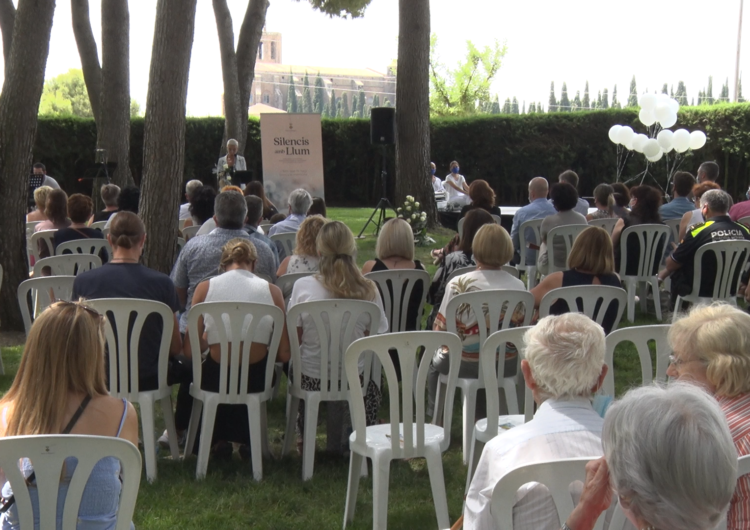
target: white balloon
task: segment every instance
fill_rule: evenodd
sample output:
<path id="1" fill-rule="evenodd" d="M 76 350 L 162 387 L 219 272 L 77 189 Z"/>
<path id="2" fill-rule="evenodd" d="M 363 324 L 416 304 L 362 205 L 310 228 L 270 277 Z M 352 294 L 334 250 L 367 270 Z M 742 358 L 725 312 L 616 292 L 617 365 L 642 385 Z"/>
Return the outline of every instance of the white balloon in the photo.
<path id="1" fill-rule="evenodd" d="M 669 94 L 660 93 L 656 95 L 656 106 L 668 105 L 668 103 L 670 99 L 668 95 Z"/>
<path id="2" fill-rule="evenodd" d="M 662 151 L 657 140 L 652 138 L 647 140 L 643 148 L 643 154 L 648 158 L 654 157 Z"/>
<path id="3" fill-rule="evenodd" d="M 679 129 L 674 132 L 672 145 L 677 153 L 682 153 L 688 150 L 690 146 L 690 133 L 685 129 Z"/>
<path id="4" fill-rule="evenodd" d="M 654 114 L 657 120 L 662 123 L 668 119 L 671 113 L 671 111 L 668 104 L 659 104 L 655 109 Z"/>
<path id="5" fill-rule="evenodd" d="M 640 96 L 639 103 L 642 109 L 652 110 L 656 105 L 656 95 L 648 93 L 645 93 Z"/>
<path id="6" fill-rule="evenodd" d="M 634 135 L 633 129 L 629 126 L 623 126 L 620 130 L 618 135 L 618 139 L 620 143 L 626 146 L 632 142 Z"/>
<path id="7" fill-rule="evenodd" d="M 690 149 L 696 150 L 701 148 L 705 145 L 706 141 L 706 134 L 702 131 L 694 131 L 690 133 Z"/>
<path id="8" fill-rule="evenodd" d="M 653 111 L 650 109 L 642 108 L 639 113 L 639 119 L 641 123 L 647 126 L 651 126 L 657 121 Z"/>
<path id="9" fill-rule="evenodd" d="M 660 149 L 656 155 L 651 157 L 647 157 L 647 161 L 648 160 L 651 162 L 656 162 L 660 160 L 663 156 L 664 152 Z"/>
<path id="10" fill-rule="evenodd" d="M 621 125 L 613 125 L 610 129 L 608 134 L 609 138 L 613 143 L 617 144 L 619 143 L 618 138 L 619 132 L 622 127 Z"/>
<path id="11" fill-rule="evenodd" d="M 649 138 L 644 133 L 635 135 L 632 143 L 633 147 L 633 150 L 638 151 L 636 152 L 642 153 L 645 145 Z"/>
<path id="12" fill-rule="evenodd" d="M 670 130 L 665 129 L 659 132 L 656 138 L 659 145 L 664 151 L 669 151 L 672 147 L 673 135 L 674 133 Z"/>
<path id="13" fill-rule="evenodd" d="M 670 108 L 669 111 L 669 116 L 667 117 L 663 120 L 659 120 L 659 122 L 663 128 L 667 128 L 671 127 L 675 125 L 677 121 L 677 114 L 673 112 Z"/>
<path id="14" fill-rule="evenodd" d="M 671 98 L 668 103 L 670 109 L 671 109 L 676 115 L 679 111 L 680 106 L 677 100 L 673 98 Z"/>

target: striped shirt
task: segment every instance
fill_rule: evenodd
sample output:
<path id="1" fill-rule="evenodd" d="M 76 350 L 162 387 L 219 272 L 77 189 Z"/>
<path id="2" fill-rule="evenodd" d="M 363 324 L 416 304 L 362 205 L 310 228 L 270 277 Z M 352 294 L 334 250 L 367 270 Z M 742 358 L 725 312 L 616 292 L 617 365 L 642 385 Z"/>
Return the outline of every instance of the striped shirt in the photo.
<path id="1" fill-rule="evenodd" d="M 733 397 L 717 397 L 718 401 L 727 419 L 731 435 L 739 457 L 750 454 L 750 392 Z M 738 479 L 736 489 L 731 501 L 727 517 L 727 530 L 750 530 L 750 475 L 746 475 Z"/>

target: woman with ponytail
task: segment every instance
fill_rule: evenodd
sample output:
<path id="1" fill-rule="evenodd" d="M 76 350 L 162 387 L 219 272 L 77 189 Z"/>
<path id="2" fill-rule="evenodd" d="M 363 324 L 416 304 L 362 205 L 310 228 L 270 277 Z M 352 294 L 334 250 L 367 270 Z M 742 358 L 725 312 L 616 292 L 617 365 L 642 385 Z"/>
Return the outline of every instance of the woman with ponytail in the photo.
<path id="1" fill-rule="evenodd" d="M 387 332 L 388 324 L 380 296 L 374 283 L 364 278 L 356 264 L 356 244 L 350 229 L 341 221 L 332 221 L 322 225 L 317 238 L 317 251 L 320 256 L 319 271 L 316 275 L 302 278 L 295 282 L 288 308 L 300 303 L 318 300 L 337 299 L 365 300 L 375 303 L 380 310 L 380 323 L 377 330 L 370 329 L 369 316 L 363 317 L 356 325 L 353 338 L 358 339 L 371 334 Z M 302 389 L 313 391 L 320 390 L 321 343 L 312 316 L 304 314 L 297 323 L 297 332 L 300 338 L 301 369 L 300 380 Z M 343 452 L 348 441 L 349 422 L 348 415 L 331 414 L 332 408 L 340 404 L 334 402 L 329 404 L 329 433 L 335 432 L 330 418 L 337 416 L 336 432 L 340 432 L 340 439 L 328 439 L 328 450 Z M 381 399 L 380 388 L 371 380 L 367 387 L 365 401 L 368 426 L 377 423 L 377 414 Z M 302 450 L 301 443 L 304 426 L 304 402 L 301 400 L 297 418 L 298 449 Z M 361 360 L 360 373 L 365 369 Z M 291 378 L 299 376 L 292 372 Z"/>
<path id="2" fill-rule="evenodd" d="M 616 205 L 614 193 L 614 189 L 608 184 L 603 183 L 598 185 L 594 190 L 594 196 L 596 211 L 587 215 L 586 218 L 588 222 L 595 219 L 601 219 L 616 218 L 617 216 L 614 211 Z"/>

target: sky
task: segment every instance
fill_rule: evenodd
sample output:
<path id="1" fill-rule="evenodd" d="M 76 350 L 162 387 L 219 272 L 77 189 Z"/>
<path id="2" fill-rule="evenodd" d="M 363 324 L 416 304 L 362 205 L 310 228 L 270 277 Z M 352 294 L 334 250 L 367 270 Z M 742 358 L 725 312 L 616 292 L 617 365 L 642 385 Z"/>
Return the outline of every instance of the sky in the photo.
<path id="1" fill-rule="evenodd" d="M 477 47 L 492 45 L 496 40 L 507 45 L 507 52 L 491 90 L 503 100 L 516 95 L 520 104 L 541 101 L 546 108 L 550 91 L 550 82 L 554 82 L 558 100 L 562 83 L 566 81 L 571 101 L 588 79 L 593 97 L 601 89 L 617 87 L 620 101 L 625 101 L 632 75 L 636 76 L 638 92 L 660 90 L 664 82 L 675 87 L 680 79 L 686 83 L 689 100 L 707 85 L 708 77 L 713 76 L 713 93 L 716 98 L 727 77 L 733 94 L 740 0 L 715 0 L 711 5 L 673 0 L 631 0 L 627 3 L 598 0 L 460 0 L 431 0 L 431 31 L 438 36 L 437 56 L 444 65 L 454 67 L 466 55 L 466 41 L 470 39 Z M 357 68 L 369 67 L 382 72 L 397 55 L 398 21 L 398 0 L 373 0 L 361 19 L 332 19 L 312 9 L 307 0 L 272 0 L 267 14 L 266 31 L 282 33 L 282 51 L 284 64 Z M 198 0 L 186 111 L 191 116 L 220 115 L 222 87 L 218 39 L 211 0 Z M 130 0 L 131 95 L 145 110 L 156 0 Z M 45 78 L 49 78 L 81 66 L 71 26 L 70 0 L 57 0 Z M 745 96 L 750 97 L 750 27 L 744 27 L 740 69 L 749 72 Z M 248 0 L 228 0 L 237 35 Z M 100 1 L 91 0 L 91 22 L 100 45 Z"/>

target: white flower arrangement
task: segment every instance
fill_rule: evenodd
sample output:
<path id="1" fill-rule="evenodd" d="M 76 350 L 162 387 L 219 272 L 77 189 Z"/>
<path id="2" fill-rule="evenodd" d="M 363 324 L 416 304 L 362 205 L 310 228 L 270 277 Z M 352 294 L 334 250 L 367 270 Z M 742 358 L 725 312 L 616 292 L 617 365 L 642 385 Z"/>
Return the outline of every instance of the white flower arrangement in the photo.
<path id="1" fill-rule="evenodd" d="M 419 210 L 420 204 L 413 196 L 407 194 L 404 204 L 396 210 L 399 218 L 404 219 L 412 228 L 414 235 L 416 245 L 427 245 L 435 242 L 427 236 L 426 225 L 427 217 L 426 213 Z"/>

